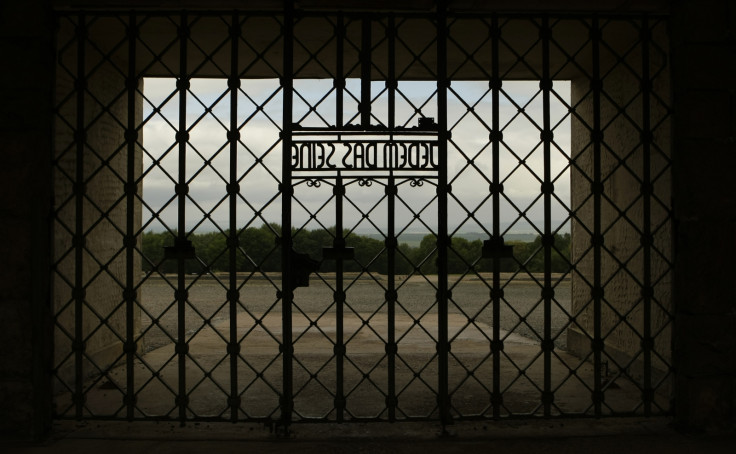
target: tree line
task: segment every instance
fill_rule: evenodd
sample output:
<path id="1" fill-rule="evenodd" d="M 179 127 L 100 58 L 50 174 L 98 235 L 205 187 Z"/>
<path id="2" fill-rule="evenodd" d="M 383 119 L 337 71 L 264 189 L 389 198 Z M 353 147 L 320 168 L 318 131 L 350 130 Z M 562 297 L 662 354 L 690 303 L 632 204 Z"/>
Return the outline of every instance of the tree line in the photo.
<path id="1" fill-rule="evenodd" d="M 236 272 L 250 272 L 254 271 L 273 272 L 281 270 L 281 256 L 279 236 L 281 229 L 278 224 L 265 224 L 259 227 L 250 227 L 242 230 L 238 235 L 238 247 L 235 259 Z M 205 271 L 220 272 L 228 271 L 230 267 L 230 257 L 228 249 L 228 232 L 207 232 L 188 236 L 195 250 L 196 259 L 186 261 L 186 273 L 200 273 Z M 385 241 L 345 231 L 345 246 L 353 248 L 354 259 L 343 261 L 343 270 L 350 273 L 364 270 L 387 275 L 390 267 Z M 394 264 L 394 274 L 409 274 L 418 269 L 425 274 L 437 274 L 436 236 L 428 233 L 416 247 L 405 243 L 398 244 Z M 460 237 L 453 237 L 448 252 L 448 273 L 453 274 L 465 273 L 471 266 L 478 272 L 493 272 L 493 259 L 481 258 L 483 244 L 481 240 L 470 240 Z M 332 247 L 335 234 L 334 226 L 328 230 L 292 230 L 294 250 L 320 262 L 320 272 L 335 272 L 335 260 L 323 260 L 323 247 Z M 164 258 L 164 248 L 173 245 L 175 236 L 170 232 L 145 232 L 142 236 L 143 270 L 149 272 L 155 269 L 163 273 L 176 273 L 177 261 Z M 513 257 L 500 259 L 500 272 L 513 272 L 522 267 L 531 272 L 542 272 L 544 268 L 544 253 L 540 235 L 533 242 L 507 242 L 513 249 Z M 551 256 L 551 271 L 556 272 L 566 272 L 569 268 L 570 246 L 570 233 L 556 234 Z"/>

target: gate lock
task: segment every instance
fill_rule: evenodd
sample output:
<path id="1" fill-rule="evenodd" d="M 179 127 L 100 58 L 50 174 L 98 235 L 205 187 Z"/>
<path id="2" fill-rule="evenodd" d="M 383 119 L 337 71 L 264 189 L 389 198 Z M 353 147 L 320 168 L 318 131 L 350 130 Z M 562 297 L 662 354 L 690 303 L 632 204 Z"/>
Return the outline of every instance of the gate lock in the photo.
<path id="1" fill-rule="evenodd" d="M 311 258 L 308 254 L 295 252 L 292 248 L 291 253 L 291 263 L 290 284 L 291 291 L 299 287 L 309 287 L 309 275 L 314 272 L 318 271 L 320 267 L 320 262 Z"/>

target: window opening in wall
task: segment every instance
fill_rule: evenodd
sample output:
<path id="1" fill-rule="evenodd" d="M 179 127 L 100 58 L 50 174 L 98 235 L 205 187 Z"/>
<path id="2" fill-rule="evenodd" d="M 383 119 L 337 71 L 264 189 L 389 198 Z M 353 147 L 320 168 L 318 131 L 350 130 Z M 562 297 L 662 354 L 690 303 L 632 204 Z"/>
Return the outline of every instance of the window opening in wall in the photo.
<path id="1" fill-rule="evenodd" d="M 56 347 L 53 372 L 59 418 L 154 419 L 298 422 L 430 419 L 446 424 L 457 419 L 544 416 L 655 414 L 669 411 L 670 184 L 666 61 L 662 19 L 566 17 L 367 17 L 342 15 L 129 15 L 61 14 L 58 75 L 54 286 Z"/>

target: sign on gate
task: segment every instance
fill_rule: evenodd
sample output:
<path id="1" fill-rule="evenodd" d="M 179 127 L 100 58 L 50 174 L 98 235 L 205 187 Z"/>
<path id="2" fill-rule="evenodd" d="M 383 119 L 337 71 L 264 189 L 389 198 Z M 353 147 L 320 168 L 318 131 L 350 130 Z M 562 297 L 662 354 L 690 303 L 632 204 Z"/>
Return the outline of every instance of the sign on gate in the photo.
<path id="1" fill-rule="evenodd" d="M 438 148 L 440 143 L 436 140 L 329 140 L 327 141 L 296 141 L 292 143 L 291 167 L 295 171 L 348 170 L 436 170 L 439 166 Z"/>

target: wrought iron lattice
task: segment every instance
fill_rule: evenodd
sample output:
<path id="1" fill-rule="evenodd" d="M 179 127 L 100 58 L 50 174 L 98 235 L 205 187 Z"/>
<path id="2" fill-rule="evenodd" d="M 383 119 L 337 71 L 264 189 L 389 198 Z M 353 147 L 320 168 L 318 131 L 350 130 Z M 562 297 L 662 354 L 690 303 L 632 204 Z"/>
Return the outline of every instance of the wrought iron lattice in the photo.
<path id="1" fill-rule="evenodd" d="M 55 355 L 53 368 L 57 417 L 82 419 L 263 421 L 284 425 L 302 421 L 438 420 L 444 425 L 461 419 L 662 414 L 670 411 L 671 354 L 671 195 L 666 18 L 657 16 L 513 15 L 307 13 L 287 10 L 275 13 L 125 12 L 70 11 L 58 14 L 54 240 Z"/>

